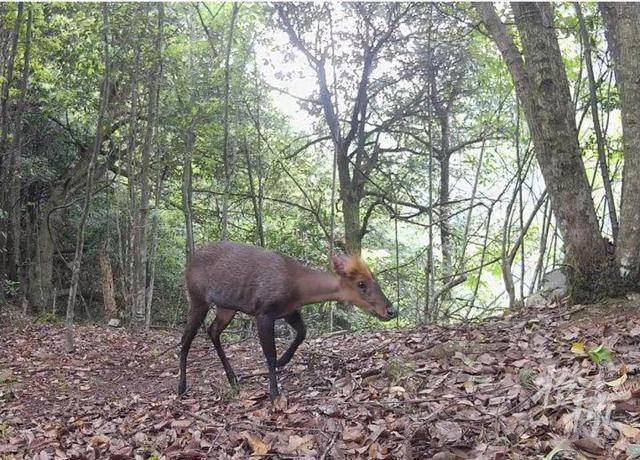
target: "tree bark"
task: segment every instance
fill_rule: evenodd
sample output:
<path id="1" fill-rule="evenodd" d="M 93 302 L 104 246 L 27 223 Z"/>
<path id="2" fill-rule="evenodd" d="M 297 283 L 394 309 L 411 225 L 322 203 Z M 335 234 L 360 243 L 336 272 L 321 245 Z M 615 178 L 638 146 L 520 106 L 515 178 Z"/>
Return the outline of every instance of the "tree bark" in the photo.
<path id="1" fill-rule="evenodd" d="M 240 7 L 240 3 L 233 3 L 230 22 L 227 39 L 225 55 L 224 80 L 224 98 L 223 105 L 224 109 L 223 122 L 223 156 L 224 178 L 224 193 L 222 206 L 221 229 L 220 239 L 224 240 L 228 238 L 228 224 L 229 196 L 231 187 L 232 175 L 232 153 L 229 148 L 229 116 L 230 94 L 230 82 L 231 78 L 230 59 L 236 20 Z"/>
<path id="2" fill-rule="evenodd" d="M 158 216 L 162 191 L 162 185 L 164 177 L 164 173 L 158 171 L 155 187 L 154 208 L 154 213 L 152 219 L 151 242 L 151 256 L 149 260 L 148 269 L 149 273 L 148 278 L 149 279 L 147 291 L 145 313 L 145 330 L 149 331 L 151 327 L 152 311 L 152 305 L 155 282 L 155 274 L 157 251 L 159 236 L 159 216 Z"/>
<path id="3" fill-rule="evenodd" d="M 112 267 L 109 256 L 108 243 L 105 241 L 98 254 L 98 258 L 101 276 L 101 288 L 103 297 L 104 315 L 106 319 L 119 317 L 117 305 L 115 298 L 115 292 Z"/>
<path id="4" fill-rule="evenodd" d="M 597 146 L 598 158 L 598 162 L 605 192 L 605 198 L 607 205 L 614 244 L 617 240 L 618 232 L 618 222 L 614 197 L 611 182 L 609 175 L 605 146 L 605 142 L 599 118 L 595 78 L 592 61 L 591 48 L 591 39 L 579 3 L 575 1 L 574 6 L 579 22 L 580 33 L 582 38 L 584 53 L 584 58 L 586 65 L 588 79 L 589 93 L 589 99 Z"/>
<path id="5" fill-rule="evenodd" d="M 158 111 L 158 94 L 161 75 L 164 10 L 164 6 L 160 1 L 157 5 L 158 13 L 158 29 L 154 44 L 155 60 L 149 78 L 149 95 L 147 109 L 147 124 L 142 149 L 140 181 L 140 200 L 138 209 L 136 230 L 137 238 L 135 248 L 135 280 L 133 321 L 140 325 L 145 324 L 147 315 L 147 278 L 148 254 L 147 231 L 150 194 L 150 170 L 151 150 L 153 145 Z"/>
<path id="6" fill-rule="evenodd" d="M 443 284 L 447 284 L 450 280 L 452 275 L 452 254 L 451 231 L 451 225 L 449 221 L 449 201 L 450 189 L 449 185 L 450 179 L 450 137 L 451 133 L 450 126 L 450 117 L 449 108 L 443 108 L 440 112 L 436 104 L 436 111 L 440 120 L 441 130 L 441 145 L 442 151 L 439 159 L 440 165 L 440 186 L 439 195 L 440 225 L 439 223 L 441 244 Z M 443 298 L 446 298 L 448 291 L 443 294 Z"/>
<path id="7" fill-rule="evenodd" d="M 619 89 L 622 120 L 624 155 L 623 184 L 620 217 L 620 228 L 616 248 L 616 260 L 619 266 L 620 274 L 629 285 L 640 282 L 640 200 L 640 129 L 640 5 L 632 2 L 616 2 L 614 3 L 600 3 L 599 7 L 603 15 L 609 49 L 613 58 L 616 80 Z"/>
<path id="8" fill-rule="evenodd" d="M 572 267 L 572 300 L 578 302 L 616 293 L 617 273 L 608 255 L 606 241 L 601 237 L 587 177 L 580 153 L 574 110 L 571 102 L 568 82 L 554 27 L 552 9 L 548 3 L 511 3 L 524 52 L 524 61 L 491 3 L 475 3 L 475 8 L 480 12 L 489 31 L 501 52 L 515 83 L 516 92 L 521 102 L 534 144 L 536 156 L 545 181 L 558 227 L 563 237 L 567 264 Z"/>
<path id="9" fill-rule="evenodd" d="M 17 14 L 13 30 L 11 32 L 11 50 L 9 54 L 6 66 L 6 73 L 2 87 L 2 97 L 0 103 L 0 172 L 5 171 L 2 167 L 5 158 L 6 148 L 6 143 L 8 139 L 9 123 L 9 109 L 8 105 L 10 89 L 13 82 L 14 63 L 17 53 L 19 38 L 19 34 L 21 26 L 24 7 L 24 3 L 20 2 L 17 6 Z"/>
<path id="10" fill-rule="evenodd" d="M 190 260 L 191 256 L 193 255 L 194 249 L 193 222 L 192 199 L 192 160 L 193 148 L 195 140 L 195 133 L 191 124 L 185 136 L 185 150 L 183 159 L 182 182 L 182 196 L 183 212 L 185 220 L 186 244 L 185 250 L 186 254 L 186 261 Z"/>
<path id="11" fill-rule="evenodd" d="M 22 209 L 20 197 L 22 152 L 22 133 L 24 121 L 23 117 L 26 104 L 26 98 L 30 68 L 31 43 L 32 35 L 32 11 L 29 7 L 27 18 L 27 28 L 25 42 L 22 75 L 20 85 L 20 97 L 15 114 L 15 124 L 14 135 L 9 156 L 8 178 L 9 188 L 9 217 L 11 232 L 11 249 L 12 253 L 10 258 L 8 274 L 11 279 L 17 280 L 25 278 L 19 276 L 21 253 L 21 219 Z M 20 289 L 24 296 L 24 287 L 21 282 Z"/>
<path id="12" fill-rule="evenodd" d="M 19 37 L 24 7 L 24 3 L 20 2 L 17 6 L 17 13 L 15 23 L 11 33 L 11 49 L 9 53 L 6 65 L 6 74 L 3 75 L 4 79 L 2 86 L 2 92 L 0 102 L 0 181 L 6 185 L 8 177 L 5 163 L 7 159 L 6 145 L 8 140 L 9 122 L 9 107 L 8 105 L 10 90 L 13 80 L 14 64 L 17 53 Z M 6 189 L 3 186 L 0 191 L 0 213 L 0 275 L 5 276 L 7 272 L 8 253 L 6 251 L 9 233 L 9 228 L 8 221 L 5 216 L 9 214 L 10 208 L 9 196 Z M 4 298 L 4 281 L 0 286 L 0 299 Z"/>
<path id="13" fill-rule="evenodd" d="M 192 206 L 193 184 L 193 151 L 196 138 L 196 115 L 191 115 L 184 139 L 185 143 L 185 147 L 182 162 L 182 182 L 181 186 L 182 204 L 182 208 L 185 221 L 185 260 L 189 261 L 194 251 L 195 245 L 193 231 L 193 211 Z M 189 106 L 184 108 L 185 113 L 190 113 L 196 105 L 195 94 L 195 89 L 196 81 L 194 75 L 194 65 L 192 44 L 195 39 L 192 21 L 188 21 L 189 34 L 188 57 L 188 76 Z M 203 26 L 207 30 L 197 7 L 196 7 Z"/>
<path id="14" fill-rule="evenodd" d="M 259 245 L 263 248 L 265 244 L 264 231 L 262 221 L 262 211 L 259 202 L 259 192 L 255 191 L 253 167 L 251 163 L 251 157 L 247 140 L 245 136 L 243 148 L 245 155 L 245 159 L 247 170 L 250 193 L 256 224 L 256 231 L 258 238 Z"/>
<path id="15" fill-rule="evenodd" d="M 75 303 L 78 286 L 81 263 L 83 255 L 84 237 L 85 228 L 90 206 L 93 190 L 94 173 L 98 155 L 103 140 L 104 128 L 104 123 L 107 113 L 109 94 L 109 69 L 110 65 L 109 52 L 109 37 L 108 4 L 103 4 L 102 10 L 103 14 L 104 63 L 105 70 L 101 95 L 101 100 L 97 123 L 94 143 L 86 175 L 85 194 L 83 208 L 76 237 L 76 244 L 74 258 L 71 267 L 71 281 L 66 313 L 66 329 L 65 340 L 66 350 L 69 354 L 74 351 L 74 342 L 73 325 L 75 313 Z"/>
<path id="16" fill-rule="evenodd" d="M 50 307 L 51 295 L 53 291 L 53 242 L 48 223 L 49 211 L 54 207 L 55 199 L 52 197 L 49 202 L 45 203 L 37 210 L 35 219 L 36 225 L 35 260 L 32 273 L 30 277 L 28 291 L 29 292 L 28 299 L 34 308 L 43 310 Z"/>

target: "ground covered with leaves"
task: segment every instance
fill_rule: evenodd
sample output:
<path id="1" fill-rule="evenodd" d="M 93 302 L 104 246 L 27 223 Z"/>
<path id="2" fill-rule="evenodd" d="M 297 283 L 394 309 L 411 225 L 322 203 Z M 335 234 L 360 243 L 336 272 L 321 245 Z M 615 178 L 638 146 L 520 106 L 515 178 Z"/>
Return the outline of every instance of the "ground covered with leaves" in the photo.
<path id="1" fill-rule="evenodd" d="M 327 458 L 490 459 L 513 458 L 640 458 L 640 303 L 623 299 L 595 306 L 551 306 L 477 324 L 452 327 L 429 326 L 415 330 L 335 334 L 305 341 L 289 366 L 278 373 L 284 397 L 272 406 L 266 395 L 266 370 L 255 338 L 226 345 L 228 355 L 241 379 L 239 395 L 231 392 L 219 362 L 204 334 L 198 335 L 189 358 L 189 392 L 180 399 L 175 394 L 177 361 L 175 352 L 161 353 L 179 340 L 179 331 L 155 331 L 146 336 L 101 326 L 77 327 L 77 353 L 65 354 L 62 325 L 17 324 L 0 326 L 0 458 Z"/>

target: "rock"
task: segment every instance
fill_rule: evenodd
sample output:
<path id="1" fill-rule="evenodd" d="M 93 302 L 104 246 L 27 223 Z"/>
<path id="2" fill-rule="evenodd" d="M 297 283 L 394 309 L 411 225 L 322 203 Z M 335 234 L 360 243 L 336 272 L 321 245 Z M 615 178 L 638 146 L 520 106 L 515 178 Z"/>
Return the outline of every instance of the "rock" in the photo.
<path id="1" fill-rule="evenodd" d="M 562 267 L 550 271 L 545 274 L 541 281 L 540 289 L 525 299 L 525 307 L 535 307 L 543 305 L 558 298 L 563 298 L 569 294 L 569 283 L 566 268 Z"/>
<path id="2" fill-rule="evenodd" d="M 539 292 L 537 292 L 532 294 L 525 299 L 525 306 L 529 308 L 531 308 L 544 304 L 546 301 L 545 297 Z"/>
<path id="3" fill-rule="evenodd" d="M 547 298 L 552 297 L 563 297 L 567 295 L 569 291 L 568 280 L 566 269 L 563 266 L 546 273 L 543 277 L 541 283 L 540 291 L 547 293 Z"/>
<path id="4" fill-rule="evenodd" d="M 108 326 L 116 328 L 120 326 L 121 322 L 120 320 L 116 318 L 109 319 Z"/>

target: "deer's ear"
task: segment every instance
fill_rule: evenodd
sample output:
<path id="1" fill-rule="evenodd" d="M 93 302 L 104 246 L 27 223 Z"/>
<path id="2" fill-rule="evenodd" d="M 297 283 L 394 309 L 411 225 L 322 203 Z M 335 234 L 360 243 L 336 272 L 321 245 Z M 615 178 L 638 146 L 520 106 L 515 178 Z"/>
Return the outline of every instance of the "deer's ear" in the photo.
<path id="1" fill-rule="evenodd" d="M 331 254 L 332 269 L 337 275 L 342 276 L 346 276 L 346 265 L 347 259 L 343 256 L 335 254 Z"/>

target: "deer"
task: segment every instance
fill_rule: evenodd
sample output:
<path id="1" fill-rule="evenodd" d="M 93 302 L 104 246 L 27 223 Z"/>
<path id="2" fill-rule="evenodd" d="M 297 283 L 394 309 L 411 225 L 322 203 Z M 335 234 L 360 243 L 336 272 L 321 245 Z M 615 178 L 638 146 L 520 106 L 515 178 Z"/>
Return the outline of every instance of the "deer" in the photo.
<path id="1" fill-rule="evenodd" d="M 254 317 L 260 345 L 264 354 L 268 371 L 268 388 L 271 401 L 275 400 L 279 395 L 276 371 L 289 363 L 300 345 L 306 338 L 306 329 L 300 310 L 302 306 L 329 301 L 339 301 L 354 304 L 367 313 L 387 322 L 397 317 L 397 312 L 384 294 L 369 268 L 358 254 L 331 254 L 331 271 L 312 268 L 291 257 L 255 246 L 226 241 L 203 244 L 195 250 L 186 266 L 185 273 L 189 310 L 180 348 L 178 394 L 183 395 L 187 389 L 186 371 L 188 354 L 193 340 L 211 307 L 216 306 L 215 318 L 207 331 L 221 362 L 230 385 L 234 390 L 238 390 L 238 380 L 223 350 L 220 337 L 238 311 Z M 286 351 L 277 360 L 274 332 L 274 322 L 283 318 L 296 334 Z"/>

